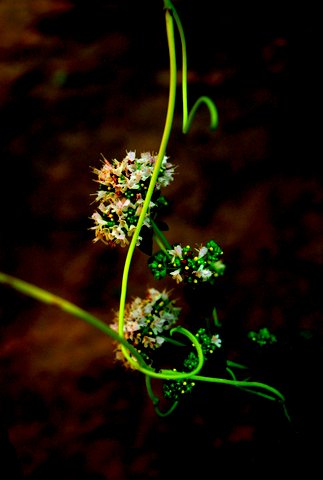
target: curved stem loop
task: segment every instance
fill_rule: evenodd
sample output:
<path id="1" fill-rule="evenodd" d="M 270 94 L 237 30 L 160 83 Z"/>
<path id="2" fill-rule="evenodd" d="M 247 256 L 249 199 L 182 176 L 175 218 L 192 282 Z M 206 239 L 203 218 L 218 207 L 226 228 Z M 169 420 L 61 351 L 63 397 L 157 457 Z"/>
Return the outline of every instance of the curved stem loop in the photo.
<path id="1" fill-rule="evenodd" d="M 213 131 L 218 125 L 218 114 L 217 109 L 214 103 L 208 96 L 203 96 L 199 97 L 193 106 L 189 114 L 188 111 L 188 106 L 187 83 L 187 56 L 186 41 L 183 27 L 180 19 L 174 7 L 171 2 L 167 2 L 174 18 L 180 37 L 182 49 L 182 93 L 183 115 L 182 131 L 184 134 L 188 132 L 191 126 L 194 117 L 199 106 L 204 103 L 208 108 L 210 115 L 210 127 Z"/>
<path id="2" fill-rule="evenodd" d="M 178 406 L 179 402 L 178 400 L 174 401 L 167 411 L 163 412 L 161 411 L 159 407 L 160 399 L 154 394 L 151 383 L 151 377 L 147 376 L 146 377 L 146 388 L 149 396 L 154 406 L 155 412 L 161 417 L 165 417 L 171 414 L 175 409 Z"/>
<path id="3" fill-rule="evenodd" d="M 129 272 L 132 259 L 139 235 L 141 229 L 148 209 L 158 176 L 162 162 L 164 158 L 172 127 L 175 107 L 176 91 L 176 57 L 174 39 L 174 29 L 172 17 L 167 8 L 165 15 L 169 54 L 170 66 L 170 83 L 168 105 L 165 124 L 157 159 L 140 215 L 128 250 L 123 272 L 119 311 L 119 335 L 122 336 L 124 327 L 124 314 L 127 288 Z M 123 345 L 122 351 L 126 358 L 131 361 L 126 349 Z"/>
<path id="4" fill-rule="evenodd" d="M 162 369 L 158 372 L 150 368 L 144 367 L 134 361 L 132 363 L 139 371 L 147 376 L 158 379 L 163 380 L 180 380 L 193 377 L 199 373 L 203 366 L 204 361 L 204 357 L 201 346 L 196 337 L 190 332 L 186 329 L 180 326 L 173 328 L 170 332 L 171 336 L 175 332 L 181 333 L 189 339 L 192 343 L 196 350 L 198 358 L 198 363 L 196 367 L 192 370 L 187 372 L 179 372 L 176 370 Z M 127 360 L 129 355 L 127 354 Z"/>

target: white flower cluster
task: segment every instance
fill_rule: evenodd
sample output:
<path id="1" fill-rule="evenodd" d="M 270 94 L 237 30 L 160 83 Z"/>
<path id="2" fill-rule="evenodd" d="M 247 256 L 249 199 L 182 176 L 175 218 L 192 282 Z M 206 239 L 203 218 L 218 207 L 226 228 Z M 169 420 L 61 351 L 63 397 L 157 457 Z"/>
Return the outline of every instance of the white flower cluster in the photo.
<path id="1" fill-rule="evenodd" d="M 168 273 L 177 283 L 184 282 L 195 284 L 207 282 L 211 284 L 215 283 L 216 278 L 224 274 L 225 266 L 221 259 L 223 252 L 219 245 L 213 240 L 209 240 L 204 247 L 203 245 L 193 249 L 189 244 L 183 247 L 179 244 L 173 245 L 173 248 L 166 251 L 161 250 L 155 253 L 149 260 L 148 265 L 156 279 L 163 279 Z"/>
<path id="2" fill-rule="evenodd" d="M 97 211 L 91 217 L 95 224 L 91 229 L 95 230 L 95 237 L 94 241 L 101 240 L 111 246 L 118 245 L 123 247 L 129 244 L 129 239 L 134 233 L 158 156 L 147 152 L 141 154 L 140 158 L 136 158 L 136 152 L 130 151 L 121 162 L 115 159 L 110 161 L 103 157 L 101 169 L 94 168 L 93 172 L 97 175 L 96 181 L 99 185 L 95 200 L 98 204 Z M 174 167 L 165 155 L 162 162 L 152 198 L 143 225 L 149 228 L 151 227 L 150 216 L 157 213 L 158 209 L 163 203 L 160 189 L 167 186 L 173 181 Z M 143 238 L 138 237 L 138 246 Z"/>
<path id="3" fill-rule="evenodd" d="M 161 292 L 153 288 L 149 288 L 145 298 L 136 297 L 132 302 L 126 305 L 124 317 L 124 336 L 126 340 L 134 346 L 149 365 L 152 361 L 152 352 L 158 348 L 164 343 L 163 332 L 167 331 L 174 326 L 178 319 L 181 308 L 174 306 L 174 301 L 170 300 L 168 294 L 165 290 Z M 120 343 L 116 350 L 116 358 L 124 362 L 129 366 L 122 353 Z M 118 319 L 117 317 L 111 327 L 118 332 Z"/>

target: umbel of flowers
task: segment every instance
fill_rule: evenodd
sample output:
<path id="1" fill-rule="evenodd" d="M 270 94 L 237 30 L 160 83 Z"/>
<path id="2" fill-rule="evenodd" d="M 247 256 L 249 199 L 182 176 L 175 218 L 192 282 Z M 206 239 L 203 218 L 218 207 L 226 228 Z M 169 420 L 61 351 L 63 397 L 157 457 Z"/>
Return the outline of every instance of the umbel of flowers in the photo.
<path id="1" fill-rule="evenodd" d="M 141 153 L 140 157 L 136 158 L 136 152 L 130 150 L 122 161 L 115 160 L 109 161 L 103 156 L 101 169 L 93 168 L 93 172 L 97 175 L 96 181 L 99 185 L 95 200 L 98 204 L 98 208 L 91 217 L 94 221 L 95 241 L 101 240 L 111 246 L 119 245 L 125 248 L 129 243 L 129 239 L 134 233 L 154 169 L 157 157 L 149 152 Z M 154 189 L 154 193 L 149 205 L 149 210 L 145 217 L 143 226 L 151 229 L 151 221 L 167 203 L 165 198 L 160 191 L 162 187 L 167 187 L 173 180 L 174 168 L 166 156 L 164 156 Z M 136 246 L 140 245 L 142 239 L 140 235 Z"/>
<path id="2" fill-rule="evenodd" d="M 134 346 L 148 365 L 153 366 L 154 354 L 155 350 L 160 348 L 165 341 L 165 334 L 176 324 L 181 309 L 175 306 L 175 302 L 169 298 L 169 293 L 165 291 L 160 292 L 156 289 L 150 287 L 145 298 L 136 297 L 131 302 L 126 305 L 124 317 L 124 337 L 130 344 Z M 122 352 L 120 343 L 117 343 L 116 350 L 116 359 L 121 360 L 126 367 L 134 368 L 132 364 L 127 361 Z M 118 315 L 116 315 L 115 321 L 110 326 L 118 333 Z"/>
<path id="3" fill-rule="evenodd" d="M 156 279 L 161 279 L 169 275 L 178 283 L 184 282 L 196 284 L 206 282 L 213 285 L 217 277 L 223 275 L 225 267 L 220 257 L 224 254 L 220 247 L 214 240 L 210 240 L 203 246 L 193 248 L 189 245 L 182 247 L 181 244 L 175 244 L 172 248 L 159 251 L 150 258 L 148 265 L 153 274 Z"/>

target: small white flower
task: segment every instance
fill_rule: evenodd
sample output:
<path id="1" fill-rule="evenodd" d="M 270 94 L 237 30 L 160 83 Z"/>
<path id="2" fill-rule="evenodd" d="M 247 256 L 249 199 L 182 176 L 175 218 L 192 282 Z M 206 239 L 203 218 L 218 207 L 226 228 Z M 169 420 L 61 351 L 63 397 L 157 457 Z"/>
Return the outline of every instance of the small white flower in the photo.
<path id="1" fill-rule="evenodd" d="M 138 322 L 134 321 L 128 321 L 124 326 L 124 331 L 126 335 L 125 335 L 127 339 L 131 339 L 131 341 L 134 337 L 134 332 L 138 331 L 140 328 Z"/>
<path id="2" fill-rule="evenodd" d="M 122 199 L 117 200 L 110 210 L 114 211 L 117 215 L 122 215 L 123 212 L 127 211 L 129 207 L 133 206 L 130 201 L 131 200 L 124 198 L 120 198 Z"/>
<path id="3" fill-rule="evenodd" d="M 212 336 L 211 341 L 213 344 L 219 348 L 221 347 L 222 341 L 218 334 Z"/>
<path id="4" fill-rule="evenodd" d="M 153 337 L 148 336 L 144 336 L 142 341 L 145 348 L 149 347 L 153 349 L 155 345 L 156 341 L 157 340 Z"/>
<path id="5" fill-rule="evenodd" d="M 106 225 L 107 223 L 98 212 L 94 212 L 92 216 L 90 217 L 100 226 Z M 92 229 L 96 228 L 97 227 L 92 227 Z"/>
<path id="6" fill-rule="evenodd" d="M 156 337 L 156 342 L 158 346 L 160 346 L 165 342 L 164 338 L 163 338 L 159 336 Z"/>
<path id="7" fill-rule="evenodd" d="M 125 157 L 129 159 L 129 160 L 133 162 L 135 160 L 136 152 L 134 151 L 129 151 L 131 152 L 127 152 L 127 157 Z"/>
<path id="8" fill-rule="evenodd" d="M 171 312 L 166 311 L 162 312 L 162 317 L 164 321 L 166 324 L 164 328 L 165 330 L 170 328 L 176 321 L 176 319 L 181 308 L 173 307 Z"/>
<path id="9" fill-rule="evenodd" d="M 157 335 L 157 333 L 161 333 L 164 329 L 164 326 L 165 320 L 159 317 L 156 317 L 156 315 L 153 321 L 150 326 L 154 334 Z"/>
<path id="10" fill-rule="evenodd" d="M 173 276 L 172 277 L 177 281 L 175 282 L 179 283 L 183 281 L 182 275 L 181 277 L 180 273 L 180 269 L 178 269 L 174 271 L 169 274 Z"/>
<path id="11" fill-rule="evenodd" d="M 99 202 L 104 199 L 107 198 L 107 192 L 103 190 L 98 190 L 96 198 L 96 201 Z"/>
<path id="12" fill-rule="evenodd" d="M 174 246 L 174 248 L 169 250 L 168 251 L 172 258 L 171 259 L 173 263 L 176 257 L 177 258 L 181 259 L 182 257 L 182 247 L 179 243 L 179 245 Z"/>
<path id="13" fill-rule="evenodd" d="M 148 298 L 149 298 L 151 302 L 155 302 L 159 299 L 161 294 L 160 293 L 158 290 L 152 287 L 148 289 Z"/>
<path id="14" fill-rule="evenodd" d="M 197 271 L 193 272 L 194 273 L 196 277 L 200 278 L 204 281 L 208 279 L 212 276 L 212 273 L 209 269 L 203 268 L 202 264 Z"/>
<path id="15" fill-rule="evenodd" d="M 202 247 L 198 250 L 198 258 L 201 258 L 206 255 L 207 251 L 208 251 L 207 247 L 204 246 Z"/>

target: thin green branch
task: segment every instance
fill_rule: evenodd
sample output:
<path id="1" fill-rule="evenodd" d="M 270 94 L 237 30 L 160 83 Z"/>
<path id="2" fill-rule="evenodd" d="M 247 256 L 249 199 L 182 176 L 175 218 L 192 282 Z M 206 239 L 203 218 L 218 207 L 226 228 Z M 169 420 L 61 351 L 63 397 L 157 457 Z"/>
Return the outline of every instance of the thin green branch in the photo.
<path id="1" fill-rule="evenodd" d="M 266 384 L 260 382 L 246 381 L 231 380 L 227 379 L 212 377 L 206 377 L 197 375 L 191 377 L 191 379 L 208 382 L 214 383 L 218 383 L 235 386 L 235 387 L 239 387 L 251 389 L 256 388 L 265 390 L 272 393 L 274 396 L 284 403 L 285 403 L 285 397 L 276 389 Z M 271 397 L 267 398 L 275 399 Z"/>
<path id="2" fill-rule="evenodd" d="M 156 412 L 158 416 L 163 417 L 169 416 L 175 409 L 178 406 L 179 402 L 180 401 L 174 401 L 170 408 L 165 412 L 162 412 L 156 404 L 155 408 L 155 412 Z"/>
<path id="3" fill-rule="evenodd" d="M 17 278 L 13 276 L 0 272 L 0 283 L 8 286 L 30 297 L 43 303 L 57 307 L 63 311 L 75 317 L 79 318 L 112 338 L 114 340 L 121 343 L 136 359 L 138 363 L 144 367 L 149 368 L 146 363 L 136 349 L 130 344 L 114 330 L 101 320 L 74 304 L 35 285 Z"/>
<path id="4" fill-rule="evenodd" d="M 159 336 L 164 339 L 164 341 L 174 345 L 182 347 L 187 346 L 184 343 L 180 342 L 169 337 L 165 336 L 161 334 Z"/>
<path id="5" fill-rule="evenodd" d="M 155 236 L 153 237 L 157 244 L 160 249 L 161 250 L 165 252 L 166 254 L 167 252 L 167 251 L 163 243 L 157 235 L 153 235 Z"/>
<path id="6" fill-rule="evenodd" d="M 153 229 L 155 238 L 158 244 L 163 251 L 166 251 L 171 249 L 172 248 L 170 244 L 163 233 L 158 227 L 156 223 L 152 220 L 151 219 L 151 224 Z"/>
<path id="7" fill-rule="evenodd" d="M 227 366 L 235 368 L 244 369 L 248 369 L 248 367 L 239 363 L 234 362 L 230 360 L 227 360 Z"/>
<path id="8" fill-rule="evenodd" d="M 160 399 L 154 394 L 151 383 L 151 377 L 147 376 L 146 375 L 145 381 L 146 379 L 146 386 L 148 394 L 154 406 L 155 412 L 161 417 L 165 417 L 171 414 L 177 406 L 179 403 L 179 401 L 174 401 L 172 405 L 170 407 L 166 412 L 162 412 L 159 407 L 159 405 Z"/>

